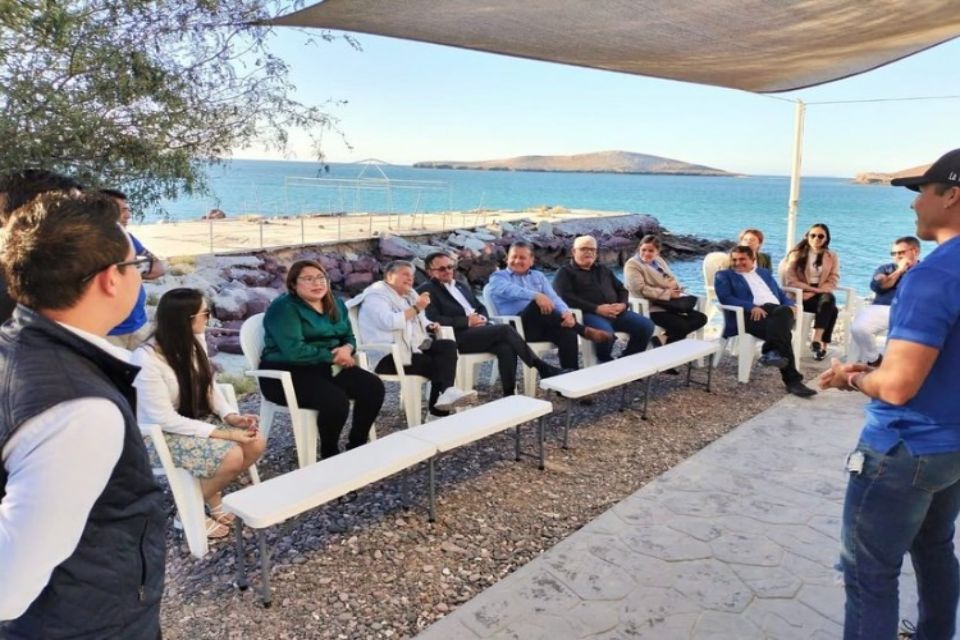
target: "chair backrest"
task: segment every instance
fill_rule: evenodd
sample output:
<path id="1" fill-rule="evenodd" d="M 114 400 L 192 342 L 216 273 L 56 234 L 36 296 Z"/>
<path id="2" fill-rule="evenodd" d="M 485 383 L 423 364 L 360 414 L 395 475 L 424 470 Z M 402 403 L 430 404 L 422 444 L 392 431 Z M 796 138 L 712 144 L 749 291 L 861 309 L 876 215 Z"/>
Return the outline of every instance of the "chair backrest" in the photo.
<path id="1" fill-rule="evenodd" d="M 241 349 L 249 365 L 253 369 L 258 369 L 262 355 L 264 344 L 264 330 L 263 326 L 264 314 L 260 313 L 252 316 L 245 320 L 240 330 L 240 341 Z"/>
<path id="2" fill-rule="evenodd" d="M 705 287 L 708 291 L 712 291 L 714 287 L 715 274 L 722 269 L 730 268 L 730 259 L 729 254 L 722 252 L 711 252 L 704 257 L 703 266 L 703 274 Z"/>
<path id="3" fill-rule="evenodd" d="M 488 283 L 483 287 L 482 294 L 482 301 L 488 312 L 492 316 L 500 315 L 493 300 L 493 298 L 490 294 L 490 284 Z"/>

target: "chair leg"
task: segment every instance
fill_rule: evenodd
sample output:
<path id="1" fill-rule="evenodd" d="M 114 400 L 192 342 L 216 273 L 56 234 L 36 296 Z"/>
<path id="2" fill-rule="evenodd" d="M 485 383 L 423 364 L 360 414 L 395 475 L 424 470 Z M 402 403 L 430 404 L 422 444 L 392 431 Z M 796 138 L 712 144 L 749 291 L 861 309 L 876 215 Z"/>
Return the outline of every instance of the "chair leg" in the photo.
<path id="1" fill-rule="evenodd" d="M 521 365 L 523 368 L 523 378 L 525 395 L 535 398 L 537 394 L 537 371 L 533 368 L 525 365 Z"/>
<path id="2" fill-rule="evenodd" d="M 749 383 L 750 377 L 753 364 L 753 358 L 755 347 L 753 341 L 742 337 L 738 340 L 739 344 L 738 365 L 738 381 L 742 383 Z"/>
<path id="3" fill-rule="evenodd" d="M 176 468 L 173 474 L 168 475 L 168 479 L 183 529 L 191 554 L 198 558 L 203 558 L 208 550 L 208 542 L 206 532 L 206 515 L 199 480 L 184 469 Z"/>
<path id="4" fill-rule="evenodd" d="M 276 406 L 272 403 L 262 399 L 262 392 L 261 395 L 260 418 L 260 423 L 259 427 L 262 434 L 263 434 L 264 440 L 268 440 L 276 410 Z"/>

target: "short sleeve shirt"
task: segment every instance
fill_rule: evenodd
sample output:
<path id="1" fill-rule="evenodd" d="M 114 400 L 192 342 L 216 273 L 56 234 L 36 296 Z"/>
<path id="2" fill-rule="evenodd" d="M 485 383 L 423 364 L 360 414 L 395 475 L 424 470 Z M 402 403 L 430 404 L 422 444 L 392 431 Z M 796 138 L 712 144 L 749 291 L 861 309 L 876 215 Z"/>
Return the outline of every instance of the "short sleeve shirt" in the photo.
<path id="1" fill-rule="evenodd" d="M 127 335 L 135 332 L 145 325 L 147 321 L 146 304 L 146 292 L 142 283 L 140 289 L 136 303 L 130 314 L 122 323 L 111 330 L 108 335 Z M 134 235 L 127 233 L 133 246 L 135 255 L 140 256 L 144 255 L 146 249 Z"/>
<path id="2" fill-rule="evenodd" d="M 901 279 L 891 307 L 889 338 L 917 343 L 937 349 L 940 353 L 917 394 L 903 406 L 897 406 L 878 400 L 871 401 L 867 408 L 867 421 L 860 439 L 876 450 L 889 451 L 902 441 L 913 455 L 960 451 L 960 307 L 960 235 L 938 247 L 928 258 L 909 270 Z"/>

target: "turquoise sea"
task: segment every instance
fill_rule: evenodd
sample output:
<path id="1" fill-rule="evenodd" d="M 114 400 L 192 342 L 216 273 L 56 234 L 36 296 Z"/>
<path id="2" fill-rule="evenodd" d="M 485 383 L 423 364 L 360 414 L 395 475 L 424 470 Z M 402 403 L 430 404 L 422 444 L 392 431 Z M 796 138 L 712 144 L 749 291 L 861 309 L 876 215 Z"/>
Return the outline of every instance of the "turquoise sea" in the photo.
<path id="1" fill-rule="evenodd" d="M 287 215 L 309 212 L 331 213 L 341 211 L 399 212 L 488 209 L 522 209 L 545 205 L 651 214 L 669 230 L 713 239 L 734 238 L 739 230 L 750 225 L 762 229 L 767 237 L 765 247 L 777 261 L 784 256 L 789 178 L 784 176 L 755 176 L 736 178 L 416 169 L 408 166 L 386 165 L 380 167 L 389 180 L 389 186 L 376 166 L 331 163 L 327 172 L 316 162 L 234 160 L 208 170 L 213 196 L 164 202 L 167 213 L 175 219 L 197 218 L 217 206 L 232 216 L 244 213 Z M 874 267 L 889 259 L 888 251 L 893 238 L 915 233 L 914 215 L 909 206 L 914 193 L 902 188 L 857 185 L 844 178 L 802 178 L 797 233 L 816 222 L 827 223 L 833 235 L 831 247 L 840 253 L 843 283 L 865 293 Z M 693 291 L 702 290 L 699 263 L 676 264 L 678 277 Z M 364 180 L 359 188 L 354 182 L 363 171 Z M 934 246 L 923 247 L 927 254 Z"/>

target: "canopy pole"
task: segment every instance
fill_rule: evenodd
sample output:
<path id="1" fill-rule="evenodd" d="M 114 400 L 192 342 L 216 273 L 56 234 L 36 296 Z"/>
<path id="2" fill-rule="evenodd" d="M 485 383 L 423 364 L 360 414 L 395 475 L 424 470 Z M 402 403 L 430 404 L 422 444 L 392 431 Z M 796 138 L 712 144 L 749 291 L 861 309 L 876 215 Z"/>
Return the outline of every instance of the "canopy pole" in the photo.
<path id="1" fill-rule="evenodd" d="M 796 243 L 796 224 L 799 205 L 800 177 L 802 154 L 804 119 L 806 104 L 798 98 L 795 109 L 795 131 L 793 157 L 788 205 L 788 220 L 786 239 L 786 249 L 785 256 L 787 256 Z"/>

